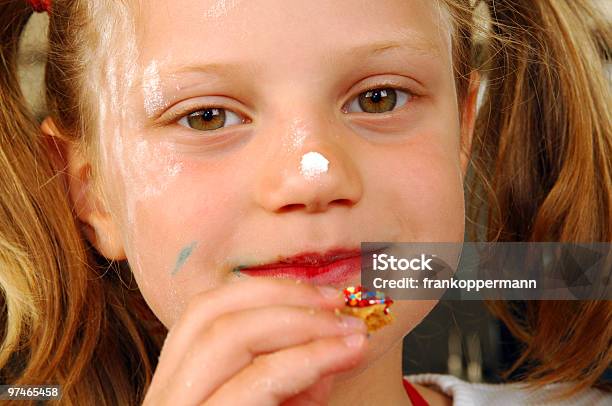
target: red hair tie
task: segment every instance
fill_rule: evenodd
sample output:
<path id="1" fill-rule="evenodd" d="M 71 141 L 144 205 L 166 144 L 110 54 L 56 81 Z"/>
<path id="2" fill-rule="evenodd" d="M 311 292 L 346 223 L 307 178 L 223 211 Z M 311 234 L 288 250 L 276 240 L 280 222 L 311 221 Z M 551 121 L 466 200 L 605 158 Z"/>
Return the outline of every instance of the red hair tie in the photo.
<path id="1" fill-rule="evenodd" d="M 27 0 L 28 2 L 34 10 L 34 11 L 39 12 L 49 12 L 51 5 L 51 0 Z"/>

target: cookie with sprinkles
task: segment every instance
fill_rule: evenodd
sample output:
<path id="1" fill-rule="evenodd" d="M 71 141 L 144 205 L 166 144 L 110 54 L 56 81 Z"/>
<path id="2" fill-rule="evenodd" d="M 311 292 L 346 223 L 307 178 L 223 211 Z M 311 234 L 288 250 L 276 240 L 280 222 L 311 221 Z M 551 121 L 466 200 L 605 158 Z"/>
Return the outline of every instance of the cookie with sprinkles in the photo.
<path id="1" fill-rule="evenodd" d="M 376 291 L 370 291 L 361 286 L 351 286 L 343 290 L 345 302 L 345 306 L 341 311 L 342 313 L 358 317 L 364 320 L 369 332 L 375 331 L 389 324 L 393 321 L 393 316 L 390 312 L 389 308 L 394 301 L 382 292 Z"/>

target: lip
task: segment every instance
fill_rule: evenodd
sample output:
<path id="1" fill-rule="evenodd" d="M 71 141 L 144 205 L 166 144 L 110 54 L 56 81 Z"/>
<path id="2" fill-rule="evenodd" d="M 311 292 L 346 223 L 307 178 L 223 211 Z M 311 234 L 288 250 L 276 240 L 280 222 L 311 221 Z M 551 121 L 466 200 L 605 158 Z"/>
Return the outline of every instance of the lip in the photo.
<path id="1" fill-rule="evenodd" d="M 362 252 L 359 248 L 353 249 L 344 249 L 340 248 L 322 252 L 306 252 L 288 257 L 281 258 L 279 261 L 255 266 L 239 267 L 239 272 L 254 277 L 288 278 L 301 280 L 318 285 L 326 284 L 331 285 L 340 285 L 359 276 L 361 269 L 361 260 Z"/>

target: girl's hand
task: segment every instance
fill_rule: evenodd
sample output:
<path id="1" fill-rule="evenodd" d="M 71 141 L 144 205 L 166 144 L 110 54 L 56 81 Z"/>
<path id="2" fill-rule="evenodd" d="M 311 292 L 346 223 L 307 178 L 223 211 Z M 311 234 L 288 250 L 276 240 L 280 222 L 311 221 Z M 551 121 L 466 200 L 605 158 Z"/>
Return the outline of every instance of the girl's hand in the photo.
<path id="1" fill-rule="evenodd" d="M 326 404 L 332 384 L 333 374 L 351 369 L 362 358 L 366 344 L 365 325 L 361 320 L 353 317 L 336 315 L 333 310 L 344 305 L 340 292 L 330 288 L 319 288 L 287 280 L 253 279 L 229 284 L 195 296 L 166 338 L 153 379 L 144 401 L 144 406 L 165 405 L 278 405 L 282 403 L 318 405 Z"/>

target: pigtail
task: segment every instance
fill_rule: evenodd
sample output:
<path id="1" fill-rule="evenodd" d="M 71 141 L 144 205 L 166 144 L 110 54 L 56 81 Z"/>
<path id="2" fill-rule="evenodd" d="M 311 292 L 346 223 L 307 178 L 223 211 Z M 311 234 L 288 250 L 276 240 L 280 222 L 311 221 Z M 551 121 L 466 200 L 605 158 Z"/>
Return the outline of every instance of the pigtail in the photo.
<path id="1" fill-rule="evenodd" d="M 141 295 L 126 291 L 118 276 L 97 264 L 102 262 L 83 238 L 70 204 L 61 168 L 56 167 L 50 153 L 55 147 L 41 136 L 39 125 L 26 105 L 17 80 L 17 54 L 20 35 L 32 13 L 31 7 L 24 0 L 2 0 L 0 4 L 0 384 L 61 384 L 63 393 L 62 404 L 72 405 L 91 404 L 139 404 L 151 379 L 161 342 L 150 339 L 136 307 L 143 303 Z M 75 25 L 72 18 L 53 20 L 53 13 L 69 13 L 68 7 L 76 8 L 80 2 L 55 1 L 52 11 L 50 29 L 54 37 L 61 37 L 66 30 L 61 24 Z M 69 92 L 61 86 L 71 81 L 48 84 L 57 103 Z M 55 71 L 62 69 L 50 56 L 49 63 Z M 149 310 L 145 306 L 140 306 L 141 313 Z M 65 47 L 62 57 L 67 60 Z"/>
<path id="2" fill-rule="evenodd" d="M 610 80 L 606 79 L 604 61 L 612 47 L 611 28 L 586 1 L 539 0 L 486 0 L 490 30 L 481 68 L 487 83 L 487 93 L 479 114 L 473 146 L 474 163 L 480 178 L 474 179 L 484 191 L 489 241 L 550 241 L 571 242 L 612 241 L 612 101 Z M 522 378 L 539 385 L 556 382 L 574 382 L 573 393 L 590 386 L 611 387 L 600 379 L 612 361 L 612 303 L 608 301 L 590 302 L 568 302 L 542 301 L 511 308 L 505 303 L 490 303 L 494 310 L 525 345 L 525 350 L 513 368 L 526 366 L 528 371 Z M 470 215 L 482 219 L 482 206 L 475 205 L 478 209 Z"/>
<path id="3" fill-rule="evenodd" d="M 33 332 L 42 317 L 53 317 L 36 302 L 44 286 L 39 285 L 39 279 L 43 279 L 44 275 L 28 274 L 28 270 L 37 269 L 35 263 L 53 257 L 47 252 L 39 258 L 32 257 L 31 245 L 38 239 L 47 240 L 47 233 L 42 228 L 41 217 L 32 194 L 38 192 L 26 186 L 36 184 L 36 179 L 26 178 L 33 173 L 23 167 L 36 161 L 37 152 L 36 137 L 38 130 L 35 121 L 26 108 L 18 83 L 16 75 L 19 37 L 33 11 L 24 2 L 6 1 L 0 5 L 0 163 L 2 169 L 0 173 L 0 323 L 0 382 L 20 382 L 19 376 L 27 370 L 27 358 L 44 357 L 48 354 L 28 354 Z M 27 229 L 21 221 L 32 224 Z"/>

